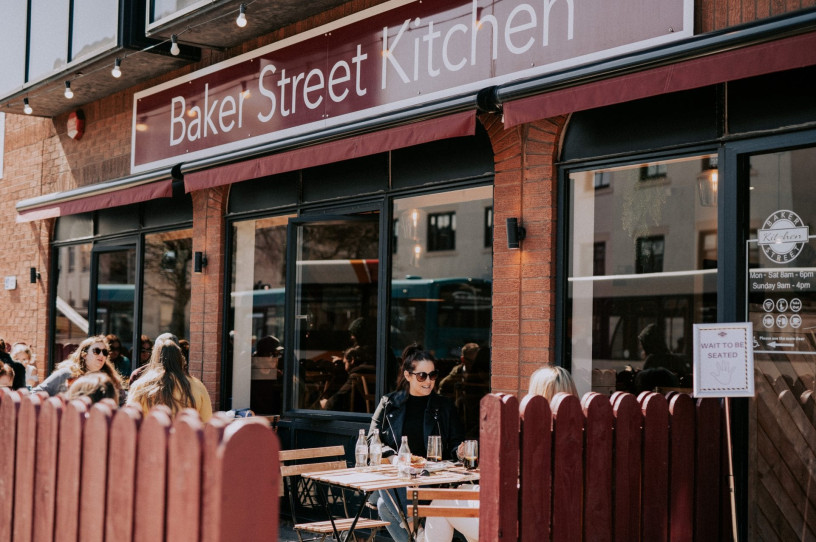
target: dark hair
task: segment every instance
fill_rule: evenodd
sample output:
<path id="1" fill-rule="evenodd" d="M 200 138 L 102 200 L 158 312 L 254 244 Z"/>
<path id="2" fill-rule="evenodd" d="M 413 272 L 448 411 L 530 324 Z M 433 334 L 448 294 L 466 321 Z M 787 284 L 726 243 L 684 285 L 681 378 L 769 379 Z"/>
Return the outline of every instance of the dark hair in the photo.
<path id="1" fill-rule="evenodd" d="M 359 364 L 364 358 L 364 352 L 361 346 L 354 346 L 349 348 L 344 351 L 344 356 L 349 362 L 350 366 L 355 366 Z"/>
<path id="2" fill-rule="evenodd" d="M 413 372 L 418 362 L 425 361 L 429 361 L 436 364 L 435 358 L 429 353 L 424 350 L 418 343 L 415 342 L 405 347 L 402 353 L 401 362 L 401 369 L 398 375 L 397 382 L 397 389 L 408 389 L 409 385 L 408 381 L 404 378 L 404 372 Z"/>

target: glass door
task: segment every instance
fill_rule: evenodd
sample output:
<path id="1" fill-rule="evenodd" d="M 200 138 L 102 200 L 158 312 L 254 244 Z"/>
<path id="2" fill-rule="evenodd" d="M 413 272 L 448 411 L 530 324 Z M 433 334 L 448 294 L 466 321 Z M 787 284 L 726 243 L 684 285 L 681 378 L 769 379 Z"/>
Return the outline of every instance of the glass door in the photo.
<path id="1" fill-rule="evenodd" d="M 137 251 L 135 243 L 126 245 L 95 247 L 93 253 L 92 288 L 93 296 L 90 334 L 115 335 L 119 338 L 122 350 L 126 351 L 132 346 L 136 319 L 136 308 Z M 121 352 L 125 356 L 132 359 L 128 352 Z"/>
<path id="2" fill-rule="evenodd" d="M 330 410 L 348 412 L 371 412 L 375 392 L 379 278 L 379 212 L 351 217 L 337 217 L 290 221 L 287 293 L 287 304 L 293 317 L 286 320 L 293 322 L 283 346 L 288 366 L 294 368 L 290 405 L 297 409 Z"/>

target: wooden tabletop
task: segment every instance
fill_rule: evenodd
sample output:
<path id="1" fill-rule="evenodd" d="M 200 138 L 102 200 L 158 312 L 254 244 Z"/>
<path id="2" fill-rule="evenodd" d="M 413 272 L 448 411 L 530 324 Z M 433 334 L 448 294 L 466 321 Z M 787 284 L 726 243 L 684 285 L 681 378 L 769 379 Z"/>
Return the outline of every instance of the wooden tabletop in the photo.
<path id="1" fill-rule="evenodd" d="M 430 485 L 457 484 L 479 480 L 479 470 L 467 470 L 459 466 L 450 467 L 444 470 L 430 473 L 431 474 L 413 476 L 409 479 L 399 479 L 396 465 L 384 465 L 375 467 L 353 468 L 305 473 L 301 476 L 325 483 L 366 492 L 405 487 L 414 487 Z"/>

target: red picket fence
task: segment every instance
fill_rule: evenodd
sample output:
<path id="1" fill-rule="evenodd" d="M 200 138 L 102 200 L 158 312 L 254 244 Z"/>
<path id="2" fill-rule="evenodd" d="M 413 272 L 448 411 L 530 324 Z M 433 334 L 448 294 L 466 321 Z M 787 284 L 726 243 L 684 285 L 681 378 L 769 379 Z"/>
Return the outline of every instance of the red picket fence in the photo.
<path id="1" fill-rule="evenodd" d="M 184 411 L 171 420 L 168 409 L 156 408 L 144 419 L 140 411 L 128 407 L 118 408 L 108 399 L 92 406 L 86 401 L 65 402 L 45 394 L 24 395 L 0 389 L 0 542 L 58 542 L 149 541 L 211 542 L 245 540 L 278 540 L 279 440 L 263 418 L 231 423 L 218 415 L 204 425 L 194 410 Z"/>
<path id="2" fill-rule="evenodd" d="M 547 542 L 714 541 L 731 539 L 723 417 L 719 399 L 694 399 L 684 394 L 643 393 L 638 397 L 617 391 L 612 397 L 590 392 L 580 401 L 572 395 L 558 394 L 550 405 L 542 396 L 527 397 L 520 403 L 513 395 L 491 394 L 481 400 L 480 453 L 481 491 L 484 496 L 480 504 L 480 539 Z"/>

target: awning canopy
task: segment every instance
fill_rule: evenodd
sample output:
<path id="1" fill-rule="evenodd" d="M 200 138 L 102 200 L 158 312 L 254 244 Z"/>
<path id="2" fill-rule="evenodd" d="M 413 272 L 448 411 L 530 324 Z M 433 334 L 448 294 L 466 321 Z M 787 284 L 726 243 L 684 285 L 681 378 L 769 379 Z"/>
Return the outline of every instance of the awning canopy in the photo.
<path id="1" fill-rule="evenodd" d="M 25 222 L 87 212 L 162 198 L 172 197 L 172 181 L 170 169 L 156 171 L 95 184 L 68 191 L 55 193 L 20 201 L 16 204 L 17 222 Z"/>
<path id="2" fill-rule="evenodd" d="M 604 106 L 756 76 L 793 69 L 816 65 L 816 33 L 809 33 L 724 51 L 638 72 L 555 90 L 503 103 L 504 125 L 509 127 L 537 120 Z"/>
<path id="3" fill-rule="evenodd" d="M 397 149 L 449 138 L 471 136 L 475 134 L 475 111 L 467 111 L 447 116 L 403 125 L 369 133 L 260 157 L 189 173 L 184 176 L 185 188 L 187 192 L 209 188 L 267 176 L 371 155 Z"/>

